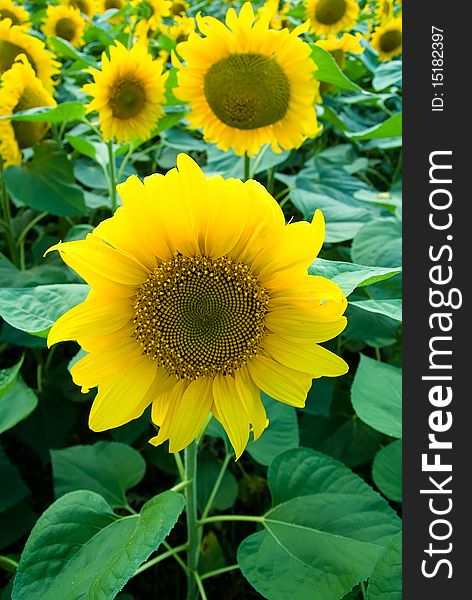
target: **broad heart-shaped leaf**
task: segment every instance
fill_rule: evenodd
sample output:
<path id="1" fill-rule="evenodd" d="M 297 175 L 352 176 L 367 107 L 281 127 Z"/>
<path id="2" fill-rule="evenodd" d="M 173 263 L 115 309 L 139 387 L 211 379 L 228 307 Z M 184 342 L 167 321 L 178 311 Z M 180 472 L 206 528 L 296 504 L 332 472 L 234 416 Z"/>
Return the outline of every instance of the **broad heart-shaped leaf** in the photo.
<path id="1" fill-rule="evenodd" d="M 341 288 L 346 296 L 352 293 L 357 287 L 361 287 L 389 279 L 402 271 L 401 267 L 390 268 L 374 267 L 339 261 L 333 261 L 317 258 L 309 268 L 310 275 L 319 275 L 332 280 Z"/>
<path id="2" fill-rule="evenodd" d="M 4 395 L 13 385 L 17 377 L 23 363 L 23 355 L 16 364 L 9 368 L 0 370 L 0 397 Z"/>
<path id="3" fill-rule="evenodd" d="M 393 85 L 402 86 L 402 60 L 395 60 L 382 63 L 376 68 L 372 84 L 373 88 L 377 91 L 383 90 Z"/>
<path id="4" fill-rule="evenodd" d="M 269 425 L 257 441 L 250 441 L 246 449 L 253 458 L 262 465 L 268 466 L 276 456 L 289 449 L 298 447 L 299 443 L 299 439 L 298 422 L 295 408 L 274 400 L 261 391 L 261 397 L 265 407 L 269 421 Z"/>
<path id="5" fill-rule="evenodd" d="M 27 288 L 18 288 L 0 289 L 0 316 L 8 323 L 15 328 L 25 332 L 46 337 L 49 329 L 52 325 L 63 313 L 83 301 L 89 292 L 89 287 L 84 284 L 53 284 Z"/>
<path id="6" fill-rule="evenodd" d="M 373 299 L 368 299 L 366 300 L 350 301 L 350 306 L 355 306 L 365 311 L 386 316 L 397 321 L 402 321 L 402 299 L 381 299 L 377 300 Z"/>
<path id="7" fill-rule="evenodd" d="M 7 119 L 13 121 L 45 122 L 52 123 L 59 123 L 68 120 L 75 119 L 73 120 L 81 119 L 85 114 L 85 107 L 83 103 L 76 101 L 62 103 L 54 107 L 38 107 L 18 112 L 13 115 L 4 116 L 0 116 L 0 119 Z"/>
<path id="8" fill-rule="evenodd" d="M 357 263 L 383 267 L 395 267 L 402 264 L 402 226 L 400 220 L 393 218 L 387 218 L 385 219 L 377 219 L 366 224 L 361 227 L 356 234 L 353 240 L 351 251 L 353 261 Z"/>
<path id="9" fill-rule="evenodd" d="M 359 92 L 363 92 L 362 88 L 361 88 L 347 77 L 340 68 L 330 53 L 316 45 L 311 45 L 312 51 L 312 57 L 318 68 L 316 72 L 316 76 L 317 80 L 327 82 L 335 85 L 341 88 Z"/>
<path id="10" fill-rule="evenodd" d="M 402 134 L 402 113 L 400 112 L 390 117 L 381 123 L 360 131 L 350 132 L 345 132 L 345 135 L 351 139 L 357 141 L 375 139 L 395 137 L 400 137 Z"/>
<path id="11" fill-rule="evenodd" d="M 397 440 L 379 450 L 374 459 L 372 467 L 372 473 L 373 479 L 376 485 L 385 496 L 391 500 L 398 502 L 402 502 L 402 444 L 401 440 Z"/>
<path id="12" fill-rule="evenodd" d="M 58 450 L 51 450 L 51 458 L 53 473 L 55 496 L 59 497 L 73 490 L 84 489 L 90 490 L 100 494 L 113 508 L 124 507 L 128 504 L 126 496 L 127 490 L 138 484 L 145 475 L 146 463 L 140 454 L 130 446 L 116 442 L 100 441 L 91 446 L 81 445 Z"/>
<path id="13" fill-rule="evenodd" d="M 30 600 L 35 597 L 44 600 L 109 600 L 115 597 L 141 564 L 156 550 L 173 527 L 183 508 L 184 502 L 182 495 L 169 491 L 156 496 L 145 504 L 139 514 L 121 518 L 115 515 L 102 497 L 90 491 L 81 490 L 69 493 L 58 500 L 40 517 L 32 531 L 23 551 L 14 582 L 12 600 Z"/>
<path id="14" fill-rule="evenodd" d="M 14 383 L 0 398 L 0 434 L 15 426 L 19 422 L 27 417 L 37 407 L 38 400 L 35 394 L 24 382 L 21 377 L 18 377 Z"/>
<path id="15" fill-rule="evenodd" d="M 6 187 L 14 202 L 19 206 L 26 206 L 58 216 L 73 216 L 87 214 L 82 190 L 75 183 L 72 166 L 64 150 L 55 142 L 47 140 L 35 147 L 33 160 L 21 166 L 10 166 L 4 172 L 4 179 Z"/>
<path id="16" fill-rule="evenodd" d="M 259 593 L 270 600 L 283 600 L 294 597 L 294 588 L 298 598 L 319 598 L 323 600 L 338 600 L 358 583 L 369 577 L 383 549 L 400 527 L 400 520 L 384 499 L 344 465 L 320 453 L 302 448 L 288 451 L 274 459 L 269 469 L 268 479 L 273 499 L 273 506 L 263 517 L 264 530 L 251 535 L 243 541 L 238 550 L 238 562 L 244 575 Z"/>
<path id="17" fill-rule="evenodd" d="M 369 581 L 366 600 L 402 600 L 402 533 L 398 532 L 391 540 L 380 557 L 373 571 Z"/>
<path id="18" fill-rule="evenodd" d="M 402 370 L 393 366 L 376 360 L 361 354 L 360 361 L 351 389 L 351 399 L 354 410 L 360 419 L 375 429 L 390 436 L 398 438 L 402 438 Z"/>

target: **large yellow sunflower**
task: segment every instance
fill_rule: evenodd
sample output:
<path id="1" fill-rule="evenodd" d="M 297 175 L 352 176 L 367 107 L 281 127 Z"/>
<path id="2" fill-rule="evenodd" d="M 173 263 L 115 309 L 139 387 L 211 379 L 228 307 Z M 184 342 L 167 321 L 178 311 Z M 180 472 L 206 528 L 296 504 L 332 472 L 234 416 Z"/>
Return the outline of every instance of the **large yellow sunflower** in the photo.
<path id="1" fill-rule="evenodd" d="M 20 25 L 24 26 L 29 20 L 29 13 L 22 7 L 13 3 L 12 0 L 0 0 L 0 20 L 8 18 L 10 19 L 13 25 Z"/>
<path id="2" fill-rule="evenodd" d="M 309 276 L 306 270 L 322 246 L 325 221 L 318 210 L 312 223 L 302 222 L 286 225 L 283 213 L 275 201 L 258 182 L 204 176 L 197 164 L 186 155 L 179 155 L 176 168 L 166 174 L 147 177 L 143 183 L 134 175 L 118 187 L 123 204 L 113 217 L 101 223 L 85 240 L 55 244 L 64 261 L 81 275 L 92 288 L 86 300 L 60 317 L 49 332 L 48 345 L 67 340 L 76 340 L 88 354 L 71 368 L 73 381 L 85 391 L 98 385 L 98 393 L 91 409 L 89 425 L 95 432 L 117 427 L 139 416 L 152 403 L 152 420 L 161 429 L 150 442 L 157 445 L 169 440 L 171 453 L 183 449 L 201 432 L 210 412 L 222 423 L 239 458 L 248 441 L 251 425 L 256 440 L 268 425 L 259 390 L 291 406 L 303 407 L 313 378 L 345 374 L 346 362 L 318 344 L 338 335 L 345 327 L 346 298 L 336 284 L 320 276 Z"/>
<path id="3" fill-rule="evenodd" d="M 94 83 L 84 85 L 82 90 L 94 97 L 87 110 L 98 111 L 104 140 L 109 140 L 128 141 L 146 138 L 154 128 L 163 108 L 165 75 L 161 73 L 163 66 L 153 59 L 143 46 L 138 44 L 129 50 L 119 43 L 109 49 L 110 59 L 103 52 L 101 70 L 87 69 L 94 76 Z"/>
<path id="4" fill-rule="evenodd" d="M 43 43 L 38 39 L 28 34 L 19 25 L 11 25 L 11 19 L 7 18 L 0 21 L 0 75 L 11 68 L 17 56 L 24 53 L 34 70 L 37 77 L 41 80 L 48 91 L 52 92 L 54 84 L 52 78 L 53 75 L 57 73 L 59 64 L 51 53 L 47 51 Z"/>
<path id="5" fill-rule="evenodd" d="M 45 36 L 56 36 L 64 39 L 74 46 L 78 47 L 83 44 L 83 33 L 87 23 L 81 15 L 80 10 L 71 6 L 60 6 L 48 6 L 46 16 L 46 20 L 42 26 L 42 30 Z"/>
<path id="6" fill-rule="evenodd" d="M 90 18 L 94 16 L 97 11 L 97 6 L 95 0 L 61 0 L 61 4 L 75 8 L 79 9 L 79 11 L 85 15 Z"/>
<path id="7" fill-rule="evenodd" d="M 201 128 L 206 139 L 217 144 L 223 150 L 233 148 L 236 153 L 254 155 L 265 144 L 271 144 L 274 151 L 299 147 L 307 137 L 314 137 L 319 130 L 314 105 L 316 89 L 314 74 L 316 66 L 310 58 L 311 48 L 297 37 L 304 29 L 302 25 L 292 32 L 271 30 L 268 23 L 270 15 L 266 14 L 255 21 L 252 6 L 247 2 L 243 6 L 238 16 L 232 7 L 227 11 L 226 26 L 215 18 L 197 16 L 197 24 L 204 37 L 192 33 L 187 41 L 178 45 L 178 53 L 187 64 L 179 64 L 177 97 L 190 103 L 191 111 L 188 118 L 192 127 Z"/>
<path id="8" fill-rule="evenodd" d="M 381 61 L 387 61 L 402 53 L 402 17 L 398 16 L 390 21 L 383 26 L 377 28 L 372 35 L 371 42 L 372 47 L 376 50 Z"/>
<path id="9" fill-rule="evenodd" d="M 359 6 L 356 0 L 304 0 L 307 16 L 310 21 L 310 30 L 318 35 L 327 35 L 349 30 L 356 24 L 359 14 Z"/>
<path id="10" fill-rule="evenodd" d="M 20 55 L 11 68 L 2 75 L 0 91 L 0 116 L 11 115 L 32 108 L 46 106 L 55 106 L 56 102 L 40 80 L 36 76 L 30 64 L 24 55 Z M 21 164 L 21 150 L 32 146 L 43 138 L 49 127 L 49 123 L 39 122 L 30 122 L 12 121 L 5 119 L 0 119 L 0 156 L 5 166 Z"/>

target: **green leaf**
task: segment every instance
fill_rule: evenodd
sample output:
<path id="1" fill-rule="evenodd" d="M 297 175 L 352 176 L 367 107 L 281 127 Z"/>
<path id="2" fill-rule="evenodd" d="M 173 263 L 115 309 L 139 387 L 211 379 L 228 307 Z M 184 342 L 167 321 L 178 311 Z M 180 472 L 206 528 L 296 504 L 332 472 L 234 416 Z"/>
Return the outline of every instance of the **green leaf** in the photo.
<path id="1" fill-rule="evenodd" d="M 402 321 L 402 299 L 387 299 L 383 300 L 367 299 L 369 300 L 350 301 L 350 306 L 355 306 L 369 312 L 383 315 L 398 321 Z"/>
<path id="2" fill-rule="evenodd" d="M 400 220 L 393 218 L 387 218 L 385 219 L 378 219 L 365 224 L 359 229 L 354 238 L 352 244 L 351 253 L 353 261 L 357 263 L 383 267 L 395 267 L 402 264 L 402 226 Z"/>
<path id="3" fill-rule="evenodd" d="M 200 509 L 203 509 L 208 499 L 213 488 L 221 468 L 221 464 L 211 454 L 206 453 L 199 455 L 198 470 L 197 502 Z M 213 503 L 212 508 L 221 511 L 226 510 L 233 506 L 238 494 L 238 484 L 233 474 L 227 470 L 224 475 L 218 492 Z"/>
<path id="4" fill-rule="evenodd" d="M 82 215 L 86 213 L 83 192 L 75 183 L 72 166 L 64 150 L 55 142 L 47 140 L 34 148 L 34 155 L 32 160 L 22 166 L 10 166 L 4 172 L 4 179 L 6 187 L 14 202 L 20 206 L 26 205 L 39 211 L 44 211 L 57 216 L 69 216 Z"/>
<path id="5" fill-rule="evenodd" d="M 325 600 L 338 600 L 358 583 L 369 577 L 383 549 L 400 527 L 400 520 L 386 502 L 360 478 L 343 465 L 328 457 L 307 449 L 295 449 L 278 456 L 269 467 L 268 479 L 274 505 L 262 518 L 264 530 L 247 537 L 238 548 L 238 562 L 244 575 L 262 596 L 271 600 L 293 598 L 295 584 L 297 598 L 321 598 Z"/>
<path id="6" fill-rule="evenodd" d="M 402 600 L 402 533 L 400 532 L 394 536 L 380 557 L 373 571 L 369 581 L 366 600 Z"/>
<path id="7" fill-rule="evenodd" d="M 17 363 L 13 366 L 9 368 L 0 370 L 0 398 L 10 389 L 16 380 L 24 360 L 24 354 Z"/>
<path id="8" fill-rule="evenodd" d="M 146 463 L 140 454 L 130 446 L 116 442 L 101 441 L 91 445 L 81 445 L 58 450 L 51 450 L 51 457 L 55 494 L 56 498 L 74 490 L 83 489 L 93 491 L 99 494 L 114 508 L 128 506 L 126 492 L 140 482 L 145 475 Z"/>
<path id="9" fill-rule="evenodd" d="M 48 38 L 48 44 L 58 55 L 70 58 L 76 61 L 75 69 L 80 70 L 88 66 L 92 66 L 96 67 L 96 62 L 94 59 L 79 51 L 66 40 L 62 38 L 52 36 Z"/>
<path id="10" fill-rule="evenodd" d="M 14 506 L 23 500 L 28 496 L 29 491 L 22 479 L 18 470 L 9 460 L 1 445 L 0 448 L 0 480 L 2 483 L 2 493 L 0 496 L 0 513 Z"/>
<path id="11" fill-rule="evenodd" d="M 13 327 L 22 331 L 43 337 L 47 337 L 47 332 L 52 325 L 63 313 L 83 301 L 89 292 L 89 287 L 84 284 L 53 284 L 27 288 L 18 288 L 0 289 L 0 316 Z"/>
<path id="12" fill-rule="evenodd" d="M 156 496 L 144 505 L 139 514 L 121 518 L 115 515 L 102 497 L 92 492 L 83 490 L 66 494 L 48 508 L 35 525 L 22 553 L 14 583 L 12 600 L 29 600 L 34 597 L 43 600 L 108 600 L 115 597 L 143 562 L 156 550 L 173 527 L 183 508 L 184 502 L 182 495 L 169 491 Z"/>
<path id="13" fill-rule="evenodd" d="M 336 85 L 340 88 L 354 91 L 367 93 L 361 88 L 347 77 L 340 68 L 330 53 L 315 44 L 311 45 L 313 59 L 318 68 L 316 72 L 316 80 L 323 81 Z"/>
<path id="14" fill-rule="evenodd" d="M 156 127 L 152 133 L 152 137 L 158 136 L 161 132 L 171 128 L 178 124 L 187 114 L 187 111 L 178 111 L 176 112 L 169 112 L 161 116 L 157 123 Z"/>
<path id="15" fill-rule="evenodd" d="M 357 141 L 375 139 L 395 137 L 402 135 L 402 113 L 400 112 L 390 117 L 386 120 L 369 128 L 359 131 L 349 132 L 345 132 L 345 135 L 351 139 Z"/>
<path id="16" fill-rule="evenodd" d="M 35 394 L 23 381 L 19 376 L 12 386 L 0 398 L 0 434 L 12 428 L 19 422 L 31 414 L 38 404 L 38 400 Z"/>
<path id="17" fill-rule="evenodd" d="M 373 479 L 375 484 L 386 497 L 396 502 L 402 502 L 402 444 L 401 440 L 397 440 L 380 449 L 374 459 L 372 470 Z"/>
<path id="18" fill-rule="evenodd" d="M 375 348 L 381 348 L 395 344 L 398 340 L 398 335 L 401 323 L 382 314 L 366 311 L 354 305 L 350 302 L 347 308 L 345 315 L 348 321 L 347 326 L 343 334 L 347 339 L 360 341 Z"/>
<path id="19" fill-rule="evenodd" d="M 351 402 L 358 417 L 376 430 L 396 438 L 402 438 L 402 402 L 401 398 L 402 386 L 402 370 L 393 366 L 370 358 L 361 354 L 360 362 L 351 389 Z"/>
<path id="20" fill-rule="evenodd" d="M 402 60 L 396 60 L 394 61 L 380 63 L 376 69 L 372 83 L 373 88 L 378 92 L 394 85 L 401 87 L 402 83 Z"/>
<path id="21" fill-rule="evenodd" d="M 292 407 L 274 400 L 261 391 L 261 397 L 266 410 L 269 421 L 268 427 L 257 441 L 250 441 L 247 447 L 249 454 L 260 464 L 268 466 L 276 456 L 289 449 L 298 447 L 299 443 L 298 421 L 297 419 L 296 410 Z"/>
<path id="22" fill-rule="evenodd" d="M 357 288 L 373 284 L 390 278 L 401 272 L 401 267 L 389 268 L 385 268 L 366 266 L 353 263 L 337 261 L 333 261 L 317 258 L 309 268 L 309 273 L 313 275 L 319 275 L 332 280 L 341 288 L 346 296 L 350 294 Z"/>
<path id="23" fill-rule="evenodd" d="M 22 111 L 18 111 L 13 115 L 0 116 L 0 119 L 7 119 L 13 121 L 44 122 L 53 123 L 60 123 L 69 120 L 80 120 L 85 114 L 85 107 L 83 103 L 76 101 L 71 101 L 62 103 L 54 107 L 44 106 L 46 107 L 37 107 Z"/>

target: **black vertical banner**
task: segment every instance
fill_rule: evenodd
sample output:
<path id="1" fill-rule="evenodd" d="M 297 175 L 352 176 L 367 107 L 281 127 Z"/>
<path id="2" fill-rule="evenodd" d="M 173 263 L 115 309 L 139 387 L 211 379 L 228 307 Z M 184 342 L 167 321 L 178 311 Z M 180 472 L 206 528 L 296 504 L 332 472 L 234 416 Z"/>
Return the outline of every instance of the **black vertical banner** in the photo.
<path id="1" fill-rule="evenodd" d="M 441 0 L 411 0 L 403 5 L 404 91 L 404 279 L 404 437 L 403 446 L 404 482 L 403 597 L 407 600 L 463 599 L 470 596 L 467 584 L 470 574 L 470 540 L 472 536 L 472 397 L 470 386 L 472 379 L 471 347 L 472 329 L 468 316 L 470 289 L 472 234 L 470 223 L 472 196 L 471 183 L 472 171 L 470 89 L 471 82 L 470 51 L 472 5 L 468 2 L 454 3 Z"/>

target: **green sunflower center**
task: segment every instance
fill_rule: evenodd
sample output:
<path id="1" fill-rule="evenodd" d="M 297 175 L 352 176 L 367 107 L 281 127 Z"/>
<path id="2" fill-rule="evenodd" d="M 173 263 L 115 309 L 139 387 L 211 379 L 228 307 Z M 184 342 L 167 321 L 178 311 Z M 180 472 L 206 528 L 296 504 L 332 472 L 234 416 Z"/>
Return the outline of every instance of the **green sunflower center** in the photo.
<path id="1" fill-rule="evenodd" d="M 248 266 L 234 261 L 226 256 L 216 259 L 199 256 L 191 258 L 176 254 L 173 258 L 160 264 L 139 288 L 135 303 L 134 335 L 142 345 L 144 353 L 152 358 L 169 373 L 183 379 L 194 379 L 206 376 L 213 377 L 218 374 L 231 375 L 258 352 L 264 332 L 264 320 L 269 299 L 268 295 L 251 273 Z"/>
<path id="2" fill-rule="evenodd" d="M 72 40 L 73 40 L 76 33 L 76 24 L 71 19 L 67 18 L 62 18 L 56 23 L 55 32 L 57 36 L 70 42 Z"/>
<path id="3" fill-rule="evenodd" d="M 20 24 L 20 22 L 17 16 L 11 11 L 5 8 L 1 9 L 0 10 L 0 20 L 2 20 L 8 18 L 12 21 L 12 25 L 16 25 Z"/>
<path id="4" fill-rule="evenodd" d="M 28 53 L 21 47 L 8 41 L 4 40 L 0 40 L 0 75 L 11 68 L 17 56 L 22 53 L 25 54 L 33 69 L 36 71 L 35 65 Z"/>
<path id="5" fill-rule="evenodd" d="M 396 50 L 401 46 L 402 42 L 402 35 L 401 31 L 397 30 L 391 30 L 386 32 L 380 37 L 379 42 L 379 46 L 382 51 L 386 53 L 392 52 Z"/>
<path id="6" fill-rule="evenodd" d="M 204 92 L 209 105 L 216 116 L 228 126 L 243 130 L 249 130 L 271 125 L 282 119 L 285 115 L 288 109 L 290 97 L 290 86 L 289 81 L 283 70 L 274 58 L 257 54 L 244 53 L 230 55 L 211 66 L 204 78 Z"/>
<path id="7" fill-rule="evenodd" d="M 317 21 L 325 25 L 331 25 L 336 23 L 344 17 L 346 10 L 346 0 L 320 0 L 315 9 L 315 17 Z"/>
<path id="8" fill-rule="evenodd" d="M 146 94 L 143 85 L 138 80 L 125 80 L 115 84 L 109 102 L 114 117 L 120 119 L 126 120 L 137 116 L 144 108 L 146 101 Z"/>
<path id="9" fill-rule="evenodd" d="M 49 124 L 44 122 L 33 122 L 11 121 L 15 135 L 15 138 L 20 149 L 28 148 L 34 145 L 43 138 L 49 128 Z M 12 112 L 14 113 L 45 105 L 45 99 L 39 94 L 30 88 L 26 87 L 23 92 L 19 101 Z"/>

